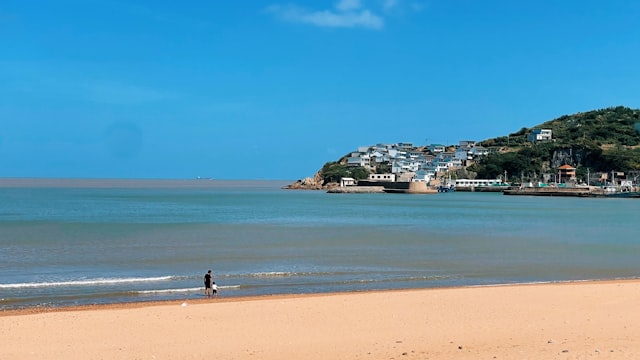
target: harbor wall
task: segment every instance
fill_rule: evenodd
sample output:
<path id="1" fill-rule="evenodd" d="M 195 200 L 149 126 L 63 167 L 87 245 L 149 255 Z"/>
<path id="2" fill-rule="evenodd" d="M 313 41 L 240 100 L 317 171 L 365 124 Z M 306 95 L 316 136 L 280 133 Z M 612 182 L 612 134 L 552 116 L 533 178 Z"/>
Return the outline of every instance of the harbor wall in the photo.
<path id="1" fill-rule="evenodd" d="M 505 189 L 503 192 L 504 195 L 519 195 L 542 196 L 574 196 L 578 197 L 583 196 L 590 196 L 592 191 L 588 188 L 567 188 L 545 187 L 541 187 L 539 188 L 515 188 Z"/>
<path id="2" fill-rule="evenodd" d="M 384 188 L 384 192 L 393 193 L 407 193 L 418 194 L 437 193 L 437 189 L 429 187 L 426 182 L 391 182 L 379 181 L 359 180 L 357 187 L 365 186 L 366 187 L 377 186 L 381 186 Z"/>

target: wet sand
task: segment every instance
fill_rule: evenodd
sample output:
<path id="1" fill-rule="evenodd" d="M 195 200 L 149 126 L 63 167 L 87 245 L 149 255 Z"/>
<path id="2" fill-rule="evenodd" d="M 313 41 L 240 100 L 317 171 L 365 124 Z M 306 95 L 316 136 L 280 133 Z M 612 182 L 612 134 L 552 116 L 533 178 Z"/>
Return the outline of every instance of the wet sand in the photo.
<path id="1" fill-rule="evenodd" d="M 264 359 L 582 359 L 640 359 L 640 280 L 614 281 L 364 292 L 314 295 L 299 295 L 205 299 L 196 301 L 122 304 L 59 309 L 36 309 L 0 312 L 0 359 Z"/>

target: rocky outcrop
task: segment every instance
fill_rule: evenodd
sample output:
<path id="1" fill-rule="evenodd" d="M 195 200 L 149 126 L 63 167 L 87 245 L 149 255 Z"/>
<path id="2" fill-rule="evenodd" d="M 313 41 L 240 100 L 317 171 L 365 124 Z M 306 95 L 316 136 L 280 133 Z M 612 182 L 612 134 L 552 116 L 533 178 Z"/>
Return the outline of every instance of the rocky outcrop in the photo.
<path id="1" fill-rule="evenodd" d="M 298 180 L 292 184 L 285 186 L 286 189 L 293 189 L 314 190 L 321 190 L 322 188 L 322 184 L 317 182 L 314 178 L 306 177 L 306 178 L 299 180 Z"/>
<path id="2" fill-rule="evenodd" d="M 576 166 L 584 163 L 588 155 L 584 149 L 579 149 L 567 148 L 565 149 L 557 149 L 554 151 L 550 165 L 550 169 L 556 169 L 563 165 L 568 164 Z"/>
<path id="3" fill-rule="evenodd" d="M 322 175 L 320 170 L 312 177 L 307 177 L 303 179 L 298 180 L 292 184 L 288 185 L 283 188 L 288 189 L 311 190 L 325 190 L 337 187 L 340 185 L 336 183 L 330 183 L 324 184 Z"/>

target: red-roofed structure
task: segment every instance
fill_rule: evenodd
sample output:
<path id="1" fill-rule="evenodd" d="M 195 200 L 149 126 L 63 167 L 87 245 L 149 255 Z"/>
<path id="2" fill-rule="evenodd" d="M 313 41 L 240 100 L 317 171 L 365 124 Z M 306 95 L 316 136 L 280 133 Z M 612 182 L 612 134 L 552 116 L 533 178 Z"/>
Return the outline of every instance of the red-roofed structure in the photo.
<path id="1" fill-rule="evenodd" d="M 563 165 L 558 168 L 559 180 L 559 182 L 563 182 L 563 180 L 575 180 L 576 178 L 576 168 L 571 166 L 567 164 Z"/>

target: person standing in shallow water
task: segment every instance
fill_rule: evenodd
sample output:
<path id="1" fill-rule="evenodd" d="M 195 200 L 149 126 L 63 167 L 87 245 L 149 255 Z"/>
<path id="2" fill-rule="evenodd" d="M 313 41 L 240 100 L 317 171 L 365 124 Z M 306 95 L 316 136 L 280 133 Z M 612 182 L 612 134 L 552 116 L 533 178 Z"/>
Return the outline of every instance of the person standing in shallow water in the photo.
<path id="1" fill-rule="evenodd" d="M 212 279 L 211 270 L 207 270 L 209 271 L 204 275 L 205 295 L 207 297 L 211 297 L 212 295 Z"/>
<path id="2" fill-rule="evenodd" d="M 216 281 L 212 281 L 212 297 L 216 297 L 217 295 L 218 286 L 217 285 L 215 282 Z"/>

